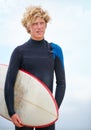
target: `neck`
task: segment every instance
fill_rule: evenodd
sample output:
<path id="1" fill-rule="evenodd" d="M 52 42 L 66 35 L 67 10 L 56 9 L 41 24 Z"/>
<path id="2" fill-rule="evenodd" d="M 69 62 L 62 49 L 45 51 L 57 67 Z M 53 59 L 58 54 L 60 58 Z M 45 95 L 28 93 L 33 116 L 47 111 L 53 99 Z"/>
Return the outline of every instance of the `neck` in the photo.
<path id="1" fill-rule="evenodd" d="M 30 38 L 33 40 L 37 41 L 41 41 L 45 38 L 43 37 L 38 38 L 32 37 Z"/>
<path id="2" fill-rule="evenodd" d="M 41 40 L 37 39 L 29 38 L 33 41 L 38 42 L 44 41 L 44 39 L 39 39 Z"/>

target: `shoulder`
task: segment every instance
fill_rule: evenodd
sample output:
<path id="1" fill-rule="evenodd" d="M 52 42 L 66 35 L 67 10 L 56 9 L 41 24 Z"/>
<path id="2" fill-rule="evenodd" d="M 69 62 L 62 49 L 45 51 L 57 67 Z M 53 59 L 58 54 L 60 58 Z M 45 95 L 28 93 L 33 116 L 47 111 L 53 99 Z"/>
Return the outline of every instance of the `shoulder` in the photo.
<path id="1" fill-rule="evenodd" d="M 62 48 L 57 44 L 52 42 L 50 43 L 53 48 Z"/>
<path id="2" fill-rule="evenodd" d="M 13 51 L 14 52 L 18 52 L 16 53 L 20 52 L 27 47 L 27 43 L 23 43 L 23 44 L 16 47 L 15 48 Z"/>
<path id="3" fill-rule="evenodd" d="M 50 43 L 52 49 L 55 55 L 61 58 L 61 56 L 63 56 L 62 48 L 57 44 L 55 43 Z"/>
<path id="4" fill-rule="evenodd" d="M 54 56 L 57 60 L 58 61 L 59 60 L 62 64 L 63 68 L 64 66 L 64 59 L 62 49 L 60 46 L 54 43 L 49 43 L 51 44 L 51 48 L 53 52 Z"/>

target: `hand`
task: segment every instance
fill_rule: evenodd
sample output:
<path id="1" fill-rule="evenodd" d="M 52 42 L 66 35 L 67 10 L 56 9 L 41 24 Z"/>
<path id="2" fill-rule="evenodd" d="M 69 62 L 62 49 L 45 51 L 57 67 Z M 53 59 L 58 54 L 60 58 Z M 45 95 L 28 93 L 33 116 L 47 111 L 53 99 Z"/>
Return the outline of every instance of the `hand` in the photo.
<path id="1" fill-rule="evenodd" d="M 11 116 L 11 119 L 14 124 L 18 127 L 23 127 L 23 125 L 20 118 L 18 114 L 15 114 Z"/>

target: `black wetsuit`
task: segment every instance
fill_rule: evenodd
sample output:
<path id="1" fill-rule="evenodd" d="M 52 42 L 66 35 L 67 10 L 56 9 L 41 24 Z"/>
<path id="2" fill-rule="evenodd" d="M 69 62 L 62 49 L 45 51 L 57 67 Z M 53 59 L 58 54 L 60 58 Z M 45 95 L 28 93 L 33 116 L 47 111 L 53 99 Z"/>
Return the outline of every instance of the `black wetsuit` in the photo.
<path id="1" fill-rule="evenodd" d="M 34 75 L 46 84 L 51 91 L 53 92 L 53 79 L 54 73 L 55 71 L 56 79 L 56 89 L 55 98 L 59 108 L 61 104 L 64 96 L 65 90 L 65 75 L 63 59 L 62 49 L 57 45 L 53 43 L 49 43 L 45 40 L 44 39 L 40 41 L 36 41 L 32 39 L 30 39 L 25 43 L 15 48 L 11 56 L 11 57 L 7 74 L 6 78 L 5 87 L 5 98 L 9 114 L 11 116 L 15 113 L 14 108 L 14 85 L 17 73 L 19 69 L 22 69 L 27 71 L 33 74 Z M 20 129 L 21 130 L 32 130 L 32 128 L 28 128 L 23 127 L 25 128 L 16 128 L 16 130 Z M 50 126 L 51 127 L 46 128 L 46 130 L 55 130 L 54 125 Z M 43 130 L 45 129 L 44 127 Z"/>

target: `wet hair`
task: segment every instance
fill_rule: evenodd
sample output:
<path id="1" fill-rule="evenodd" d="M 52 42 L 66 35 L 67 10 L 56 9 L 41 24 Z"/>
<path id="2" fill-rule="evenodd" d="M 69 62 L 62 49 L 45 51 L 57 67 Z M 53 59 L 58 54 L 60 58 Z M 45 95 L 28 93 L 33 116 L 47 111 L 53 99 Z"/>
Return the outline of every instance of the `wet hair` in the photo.
<path id="1" fill-rule="evenodd" d="M 50 17 L 47 11 L 42 9 L 40 6 L 29 6 L 28 9 L 27 7 L 25 12 L 24 12 L 22 20 L 21 19 L 22 24 L 26 29 L 28 33 L 30 33 L 29 26 L 35 22 L 33 21 L 37 20 L 35 19 L 39 17 L 44 19 L 47 24 L 50 20 Z"/>

